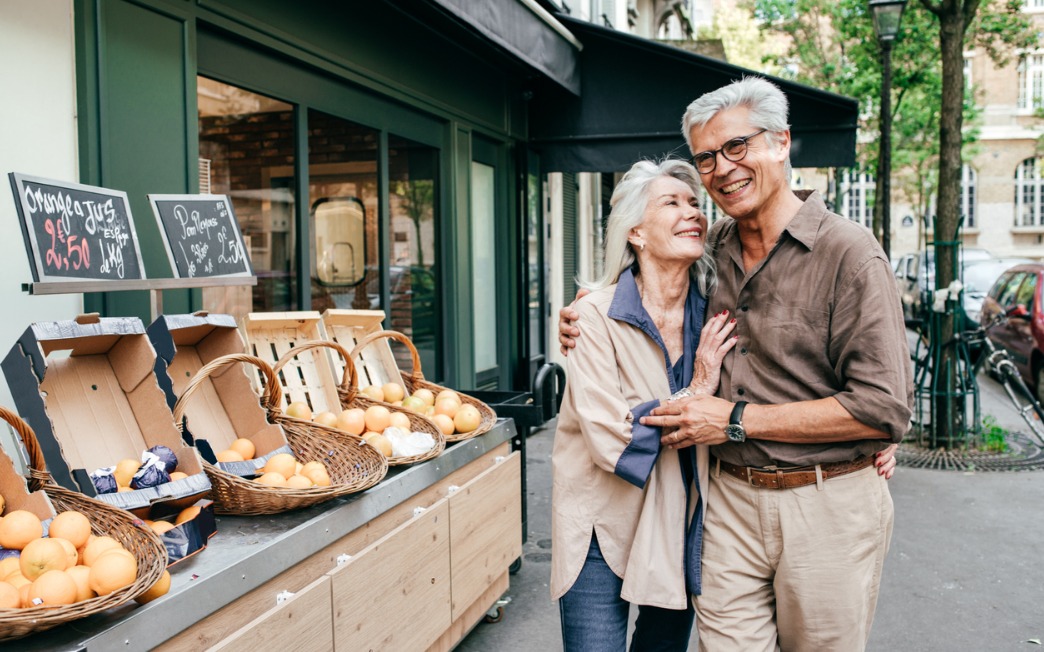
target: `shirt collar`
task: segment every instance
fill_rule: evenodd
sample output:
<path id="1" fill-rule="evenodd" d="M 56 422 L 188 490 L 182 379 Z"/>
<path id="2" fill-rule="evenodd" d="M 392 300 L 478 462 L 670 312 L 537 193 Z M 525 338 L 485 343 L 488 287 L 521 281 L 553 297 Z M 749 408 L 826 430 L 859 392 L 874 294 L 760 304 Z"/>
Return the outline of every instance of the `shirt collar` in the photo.
<path id="1" fill-rule="evenodd" d="M 828 212 L 825 202 L 817 191 L 800 190 L 794 192 L 797 197 L 803 201 L 803 205 L 784 229 L 793 238 L 804 245 L 808 250 L 812 250 L 824 218 Z"/>
<path id="2" fill-rule="evenodd" d="M 608 313 L 610 318 L 640 326 L 644 323 L 647 314 L 643 306 L 640 294 L 638 290 L 634 274 L 634 265 L 623 271 L 618 278 L 617 285 Z"/>

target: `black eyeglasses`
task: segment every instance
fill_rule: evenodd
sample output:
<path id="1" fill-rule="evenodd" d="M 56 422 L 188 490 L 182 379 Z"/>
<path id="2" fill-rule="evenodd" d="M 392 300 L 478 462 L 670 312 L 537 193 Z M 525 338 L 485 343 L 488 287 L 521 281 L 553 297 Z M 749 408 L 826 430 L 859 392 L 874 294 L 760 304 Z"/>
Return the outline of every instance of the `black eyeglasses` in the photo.
<path id="1" fill-rule="evenodd" d="M 728 141 L 719 149 L 705 151 L 694 155 L 688 161 L 702 174 L 708 174 L 714 171 L 716 167 L 717 156 L 718 152 L 727 160 L 733 162 L 741 161 L 747 154 L 749 140 L 767 131 L 767 129 L 762 129 L 749 135 L 735 138 Z"/>

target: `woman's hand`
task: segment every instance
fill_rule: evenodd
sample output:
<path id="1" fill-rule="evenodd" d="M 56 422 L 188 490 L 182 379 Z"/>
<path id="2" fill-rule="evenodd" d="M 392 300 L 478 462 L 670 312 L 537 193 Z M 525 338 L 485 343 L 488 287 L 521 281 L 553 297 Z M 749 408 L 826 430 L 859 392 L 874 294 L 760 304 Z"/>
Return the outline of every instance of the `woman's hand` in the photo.
<path id="1" fill-rule="evenodd" d="M 895 453 L 897 449 L 897 444 L 891 444 L 885 449 L 875 454 L 875 458 L 874 463 L 877 469 L 878 474 L 886 478 L 886 480 L 891 478 L 896 467 Z"/>
<path id="2" fill-rule="evenodd" d="M 708 319 L 701 332 L 700 340 L 695 356 L 693 376 L 689 386 L 693 392 L 714 395 L 718 388 L 721 365 L 724 357 L 738 342 L 737 336 L 731 336 L 737 321 L 731 317 L 727 310 Z"/>

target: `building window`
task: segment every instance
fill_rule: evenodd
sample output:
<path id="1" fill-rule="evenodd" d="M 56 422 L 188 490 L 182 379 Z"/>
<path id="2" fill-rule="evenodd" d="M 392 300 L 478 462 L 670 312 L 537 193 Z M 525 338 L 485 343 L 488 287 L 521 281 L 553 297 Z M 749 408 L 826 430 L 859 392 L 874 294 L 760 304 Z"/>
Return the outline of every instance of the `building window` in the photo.
<path id="1" fill-rule="evenodd" d="M 726 215 L 723 212 L 710 198 L 707 192 L 701 185 L 699 196 L 699 205 L 701 210 L 708 219 L 708 225 L 712 225 Z"/>
<path id="2" fill-rule="evenodd" d="M 1018 66 L 1019 82 L 1019 88 L 1018 109 L 1033 109 L 1042 107 L 1042 95 L 1044 95 L 1044 55 L 1037 54 L 1023 56 Z"/>
<path id="3" fill-rule="evenodd" d="M 1016 170 L 1015 189 L 1015 226 L 1037 226 L 1042 225 L 1042 201 L 1044 201 L 1044 182 L 1041 178 L 1041 168 L 1040 159 L 1032 158 L 1023 161 Z"/>
<path id="4" fill-rule="evenodd" d="M 1025 0 L 1024 5 L 1026 9 L 1035 10 L 1039 10 L 1044 9 L 1044 0 Z"/>
<path id="5" fill-rule="evenodd" d="M 971 89 L 973 84 L 972 71 L 972 59 L 966 55 L 963 60 L 963 70 L 965 85 L 965 89 L 967 90 Z"/>
<path id="6" fill-rule="evenodd" d="M 859 223 L 868 228 L 872 228 L 873 220 L 873 205 L 876 180 L 871 174 L 848 170 L 841 176 L 840 191 L 839 211 L 842 216 Z"/>
<path id="7" fill-rule="evenodd" d="M 962 165 L 961 188 L 961 214 L 964 218 L 964 228 L 972 229 L 977 227 L 976 218 L 976 198 L 977 172 L 970 166 L 966 164 Z"/>

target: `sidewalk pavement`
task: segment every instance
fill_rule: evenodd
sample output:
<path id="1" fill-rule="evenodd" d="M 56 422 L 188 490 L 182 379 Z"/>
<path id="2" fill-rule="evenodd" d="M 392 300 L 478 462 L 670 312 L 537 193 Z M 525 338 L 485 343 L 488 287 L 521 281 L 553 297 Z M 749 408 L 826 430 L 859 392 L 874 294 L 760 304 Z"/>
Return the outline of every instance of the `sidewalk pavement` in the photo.
<path id="1" fill-rule="evenodd" d="M 885 566 L 879 602 L 868 650 L 931 651 L 974 650 L 1039 650 L 1044 638 L 1044 471 L 1016 472 L 964 472 L 899 468 L 889 483 L 896 509 L 893 538 Z M 478 625 L 456 649 L 465 652 L 554 652 L 562 649 L 557 604 L 549 598 L 550 542 L 550 459 L 554 425 L 553 421 L 527 439 L 528 509 L 528 539 L 523 548 L 523 565 L 512 578 L 502 622 Z M 1002 427 L 1024 433 L 1024 425 L 996 381 L 981 376 L 982 413 L 994 416 Z M 689 650 L 697 650 L 695 633 Z"/>

